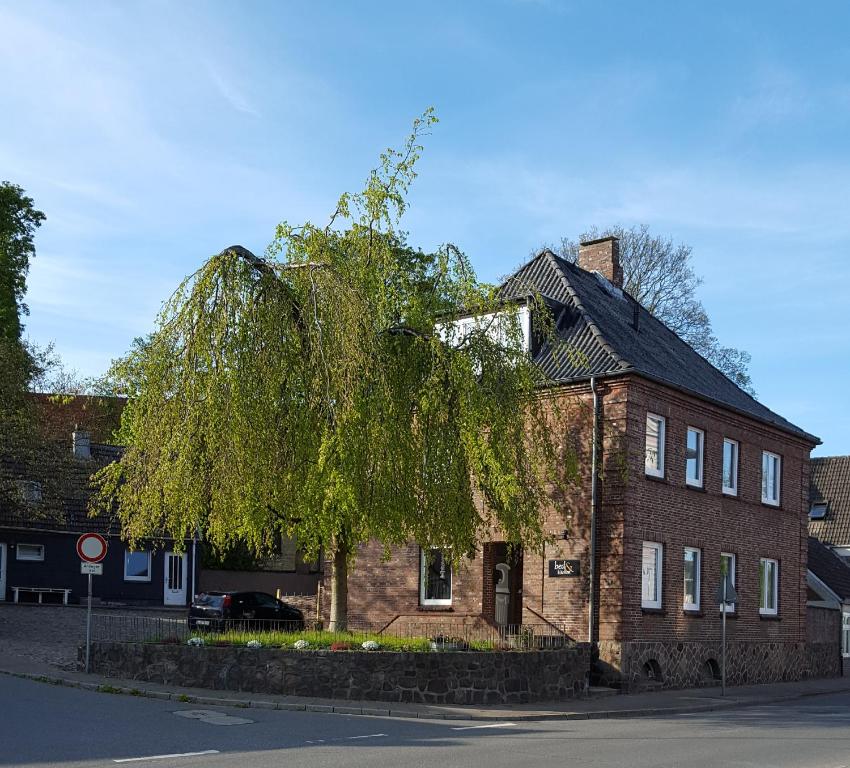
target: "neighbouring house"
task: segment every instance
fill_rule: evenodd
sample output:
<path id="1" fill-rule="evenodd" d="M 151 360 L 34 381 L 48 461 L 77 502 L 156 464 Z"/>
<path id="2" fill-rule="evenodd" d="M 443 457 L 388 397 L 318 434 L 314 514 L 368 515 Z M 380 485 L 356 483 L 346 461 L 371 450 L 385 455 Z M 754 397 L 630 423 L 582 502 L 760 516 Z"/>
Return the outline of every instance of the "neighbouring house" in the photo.
<path id="1" fill-rule="evenodd" d="M 592 641 L 595 649 L 594 680 L 631 688 L 647 685 L 676 687 L 714 683 L 719 673 L 721 613 L 716 594 L 723 574 L 728 572 L 740 600 L 728 614 L 728 679 L 733 685 L 838 674 L 837 663 L 807 644 L 807 572 L 810 453 L 820 440 L 757 402 L 625 293 L 617 239 L 607 238 L 581 244 L 577 265 L 546 250 L 519 269 L 500 287 L 504 299 L 524 304 L 531 291 L 541 294 L 552 310 L 560 339 L 571 353 L 558 355 L 535 337 L 533 311 L 523 310 L 530 353 L 553 381 L 547 396 L 560 399 L 568 416 L 564 428 L 582 460 L 579 483 L 565 498 L 554 497 L 544 525 L 551 538 L 542 554 L 493 537 L 455 567 L 438 551 L 426 553 L 413 543 L 394 549 L 388 563 L 378 542 L 361 546 L 349 582 L 350 621 L 408 630 L 460 632 L 476 626 L 515 631 L 518 624 L 554 628 L 579 641 Z M 593 443 L 598 447 L 596 493 L 593 484 Z"/>
<path id="2" fill-rule="evenodd" d="M 850 456 L 815 457 L 811 461 L 811 472 L 809 533 L 817 539 L 833 548 L 838 555 L 850 560 Z"/>
<path id="3" fill-rule="evenodd" d="M 117 398 L 33 395 L 33 416 L 39 423 L 39 439 L 33 449 L 23 452 L 6 445 L 0 451 L 0 480 L 10 493 L 0 494 L 0 600 L 19 602 L 77 602 L 87 595 L 87 576 L 82 574 L 75 544 L 80 533 L 97 532 L 108 540 L 108 552 L 103 562 L 103 575 L 93 577 L 93 597 L 100 602 L 157 605 L 186 605 L 196 578 L 191 540 L 176 548 L 170 539 L 132 552 L 121 539 L 119 522 L 111 516 L 88 514 L 90 476 L 100 468 L 120 457 L 121 448 L 109 443 L 124 403 Z"/>
<path id="4" fill-rule="evenodd" d="M 808 632 L 809 642 L 821 644 L 823 653 L 839 655 L 844 676 L 850 676 L 850 564 L 832 548 L 809 536 L 808 551 L 808 579 L 809 597 Z"/>

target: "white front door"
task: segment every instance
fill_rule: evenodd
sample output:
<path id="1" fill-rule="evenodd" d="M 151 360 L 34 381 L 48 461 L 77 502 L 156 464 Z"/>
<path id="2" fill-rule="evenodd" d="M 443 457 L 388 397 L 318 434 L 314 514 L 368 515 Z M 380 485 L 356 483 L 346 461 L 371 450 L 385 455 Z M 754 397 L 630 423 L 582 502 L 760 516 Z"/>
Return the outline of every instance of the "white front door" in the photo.
<path id="1" fill-rule="evenodd" d="M 166 552 L 164 566 L 164 605 L 186 605 L 186 599 L 187 555 L 170 552 Z"/>
<path id="2" fill-rule="evenodd" d="M 5 601 L 6 597 L 6 567 L 7 545 L 4 543 L 0 543 L 0 601 Z"/>

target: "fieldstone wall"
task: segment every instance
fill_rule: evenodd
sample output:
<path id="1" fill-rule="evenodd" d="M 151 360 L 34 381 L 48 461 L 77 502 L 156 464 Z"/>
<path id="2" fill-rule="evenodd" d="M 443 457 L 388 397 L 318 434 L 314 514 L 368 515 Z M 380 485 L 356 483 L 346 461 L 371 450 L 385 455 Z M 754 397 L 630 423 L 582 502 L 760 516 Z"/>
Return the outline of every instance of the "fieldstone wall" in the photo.
<path id="1" fill-rule="evenodd" d="M 231 647 L 195 647 L 168 644 L 97 642 L 92 644 L 91 669 L 99 674 L 167 684 L 225 690 L 356 700 L 442 704 L 513 704 L 583 697 L 586 693 L 591 651 L 586 643 L 563 649 L 541 651 L 447 652 L 420 653 L 337 651 L 296 651 Z"/>
<path id="2" fill-rule="evenodd" d="M 633 691 L 651 688 L 682 688 L 718 685 L 721 659 L 721 644 L 717 642 L 636 641 L 621 644 L 621 684 L 624 690 Z M 726 675 L 728 686 L 793 681 L 811 678 L 840 676 L 840 660 L 835 644 L 822 643 L 766 642 L 730 641 L 727 645 Z"/>

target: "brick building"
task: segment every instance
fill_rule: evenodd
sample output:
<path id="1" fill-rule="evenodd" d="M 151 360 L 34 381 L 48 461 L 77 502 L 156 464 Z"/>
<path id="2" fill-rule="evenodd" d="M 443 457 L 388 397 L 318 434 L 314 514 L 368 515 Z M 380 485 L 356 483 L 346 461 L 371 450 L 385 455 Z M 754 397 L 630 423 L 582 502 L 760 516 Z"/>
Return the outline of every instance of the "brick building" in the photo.
<path id="1" fill-rule="evenodd" d="M 564 429 L 580 455 L 581 479 L 566 498 L 555 498 L 545 526 L 551 538 L 543 553 L 511 546 L 495 537 L 453 569 L 438 551 L 427 556 L 414 543 L 395 550 L 387 563 L 381 546 L 373 542 L 360 549 L 350 580 L 350 617 L 374 624 L 440 629 L 474 626 L 549 625 L 579 641 L 592 640 L 597 650 L 594 677 L 630 687 L 650 681 L 667 686 L 701 685 L 718 675 L 721 615 L 715 593 L 723 573 L 728 572 L 740 599 L 728 616 L 728 675 L 731 683 L 793 679 L 830 672 L 806 646 L 806 577 L 810 450 L 820 441 L 754 400 L 623 291 L 617 239 L 609 238 L 582 244 L 577 265 L 545 251 L 522 267 L 501 286 L 506 299 L 522 302 L 533 289 L 550 305 L 566 355 L 554 353 L 547 343 L 531 343 L 530 353 L 553 381 L 547 396 L 560 399 L 567 415 Z M 595 492 L 593 446 L 597 446 Z"/>

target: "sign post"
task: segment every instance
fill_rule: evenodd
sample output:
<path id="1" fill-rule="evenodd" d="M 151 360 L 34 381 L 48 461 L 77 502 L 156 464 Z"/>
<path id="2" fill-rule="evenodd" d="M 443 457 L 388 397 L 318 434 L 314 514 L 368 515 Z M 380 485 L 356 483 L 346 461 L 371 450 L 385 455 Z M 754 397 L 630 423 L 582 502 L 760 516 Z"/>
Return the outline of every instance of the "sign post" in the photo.
<path id="1" fill-rule="evenodd" d="M 726 617 L 728 605 L 733 605 L 738 602 L 738 597 L 729 573 L 722 574 L 722 579 L 718 589 L 717 596 L 721 606 L 722 616 L 721 645 L 722 645 L 721 662 L 721 695 L 725 697 L 726 689 L 726 658 L 727 654 L 726 643 Z"/>
<path id="2" fill-rule="evenodd" d="M 102 575 L 103 569 L 102 561 L 106 555 L 107 549 L 107 542 L 101 535 L 94 533 L 88 533 L 80 536 L 76 544 L 76 551 L 81 560 L 81 573 L 88 575 L 88 594 L 86 628 L 85 672 L 89 673 L 90 663 L 92 592 L 92 575 Z"/>

